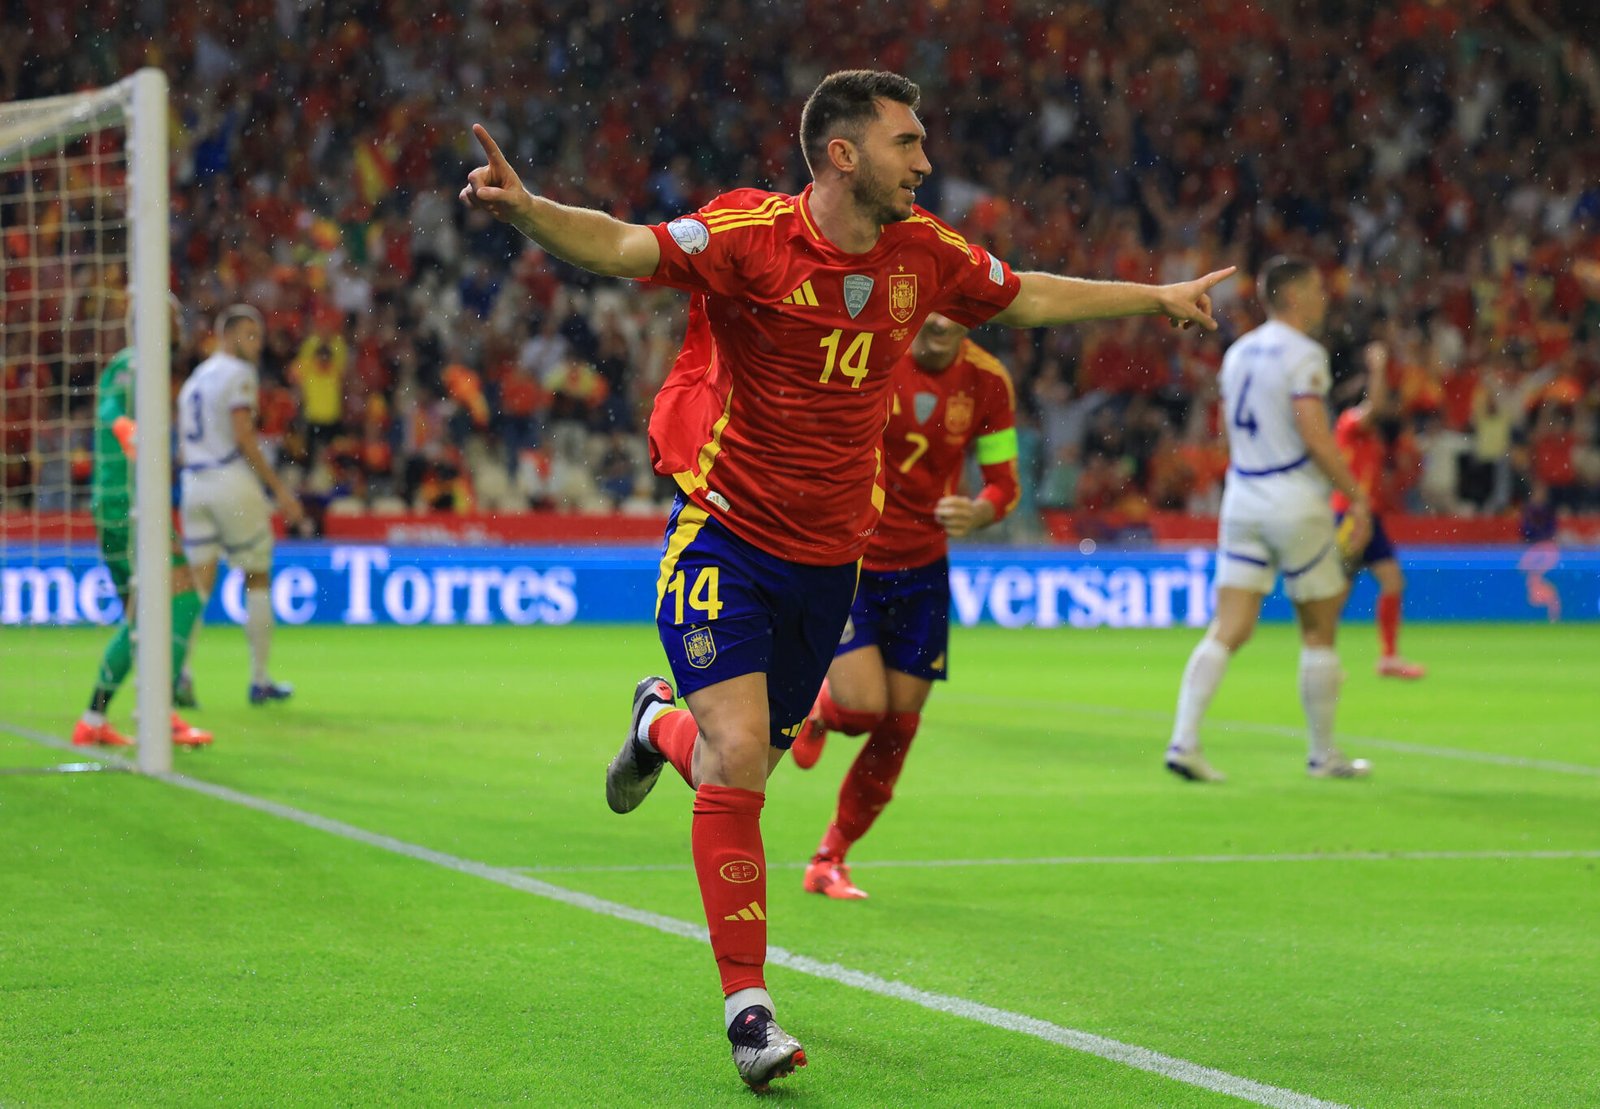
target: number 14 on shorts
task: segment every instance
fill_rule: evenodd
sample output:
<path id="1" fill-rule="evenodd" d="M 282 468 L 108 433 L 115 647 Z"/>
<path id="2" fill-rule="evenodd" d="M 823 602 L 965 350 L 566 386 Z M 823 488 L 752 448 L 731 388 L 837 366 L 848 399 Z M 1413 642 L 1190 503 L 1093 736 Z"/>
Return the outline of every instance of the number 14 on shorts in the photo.
<path id="1" fill-rule="evenodd" d="M 723 606 L 718 597 L 720 572 L 717 566 L 707 566 L 699 569 L 685 596 L 685 570 L 679 569 L 669 579 L 665 590 L 673 596 L 674 610 L 673 624 L 685 623 L 685 606 L 703 613 L 706 621 L 716 620 Z"/>

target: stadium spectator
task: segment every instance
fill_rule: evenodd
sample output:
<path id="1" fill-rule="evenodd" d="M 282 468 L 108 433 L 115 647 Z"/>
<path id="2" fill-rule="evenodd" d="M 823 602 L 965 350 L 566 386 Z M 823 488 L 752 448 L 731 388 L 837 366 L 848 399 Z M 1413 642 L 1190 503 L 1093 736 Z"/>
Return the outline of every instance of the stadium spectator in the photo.
<path id="1" fill-rule="evenodd" d="M 1342 380 L 1359 372 L 1358 351 L 1338 335 L 1364 333 L 1375 309 L 1412 332 L 1423 379 L 1402 384 L 1412 421 L 1432 393 L 1447 430 L 1477 436 L 1468 400 L 1474 353 L 1527 346 L 1530 362 L 1514 368 L 1515 387 L 1600 330 L 1600 174 L 1593 151 L 1569 137 L 1596 133 L 1595 50 L 1551 13 L 1520 2 L 1433 7 L 1336 4 L 1286 9 L 1225 3 L 1204 18 L 1152 0 L 1061 11 L 1010 7 L 1004 19 L 979 15 L 976 0 L 958 0 L 913 19 L 900 46 L 948 111 L 947 163 L 986 167 L 966 180 L 931 181 L 924 202 L 1019 265 L 1144 279 L 1237 261 L 1249 272 L 1274 253 L 1302 250 L 1327 259 L 1333 374 Z M 237 300 L 259 303 L 269 323 L 262 381 L 280 377 L 322 309 L 354 311 L 347 395 L 380 389 L 395 409 L 402 364 L 431 385 L 466 312 L 489 313 L 470 341 L 525 338 L 529 322 L 552 314 L 558 330 L 575 314 L 596 335 L 610 313 L 630 335 L 623 385 L 596 349 L 579 351 L 608 378 L 607 422 L 648 401 L 665 368 L 660 335 L 682 325 L 650 289 L 624 289 L 604 307 L 587 278 L 478 213 L 459 213 L 424 183 L 459 168 L 466 153 L 446 126 L 476 37 L 492 33 L 516 53 L 504 63 L 528 94 L 494 106 L 541 168 L 543 192 L 635 220 L 661 219 L 674 196 L 701 202 L 732 174 L 792 192 L 805 169 L 776 127 L 782 89 L 813 82 L 805 59 L 765 54 L 725 30 L 756 12 L 749 0 L 671 10 L 625 0 L 597 25 L 571 0 L 556 0 L 537 24 L 477 10 L 421 18 L 411 3 L 360 6 L 341 1 L 283 9 L 260 34 L 239 35 L 238 14 L 170 8 L 154 24 L 101 20 L 91 28 L 97 50 L 73 49 L 74 34 L 23 36 L 4 78 L 19 97 L 45 96 L 114 80 L 154 41 L 173 80 L 177 174 L 173 196 L 175 277 L 186 300 L 206 316 Z M 796 6 L 759 13 L 774 41 L 826 39 L 840 64 L 862 64 L 883 48 L 870 27 L 840 27 L 822 11 Z M 1025 399 L 1054 361 L 1074 381 L 1104 326 L 1015 346 L 1005 354 Z M 24 313 L 58 313 L 76 276 L 43 260 L 5 270 L 8 337 Z M 1490 494 L 1441 476 L 1434 500 L 1505 513 L 1527 485 L 1500 481 L 1511 443 L 1489 463 Z M 92 421 L 87 397 L 105 352 L 71 350 L 62 366 L 79 429 Z M 1259 322 L 1259 308 L 1241 282 L 1219 288 L 1213 308 L 1229 339 Z M 1182 427 L 1180 379 L 1198 396 L 1216 367 L 1202 364 L 1155 380 L 1156 397 Z M 389 380 L 370 380 L 360 333 L 367 316 L 379 319 Z M 1589 512 L 1600 495 L 1578 446 L 1574 506 Z M 653 90 L 623 111 L 611 90 L 621 80 Z M 1062 446 L 1041 409 L 1048 459 Z M 501 462 L 513 469 L 519 448 L 500 437 Z M 361 57 L 375 60 L 355 82 L 341 80 Z M 353 427 L 364 395 L 341 406 Z M 1586 388 L 1574 415 L 1600 403 Z M 479 350 L 458 353 L 488 374 Z M 655 72 L 671 56 L 674 80 Z"/>
<path id="2" fill-rule="evenodd" d="M 300 397 L 300 412 L 305 425 L 306 449 L 313 465 L 319 461 L 323 449 L 341 430 L 344 419 L 345 373 L 348 362 L 348 349 L 342 337 L 328 332 L 325 324 L 304 340 L 288 371 L 289 380 L 297 387 Z"/>

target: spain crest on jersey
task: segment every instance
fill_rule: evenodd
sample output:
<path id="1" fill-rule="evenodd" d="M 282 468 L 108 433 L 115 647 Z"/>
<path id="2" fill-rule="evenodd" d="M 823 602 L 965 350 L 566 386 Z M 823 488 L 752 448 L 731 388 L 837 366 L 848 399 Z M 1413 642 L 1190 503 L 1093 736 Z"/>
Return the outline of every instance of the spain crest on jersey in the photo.
<path id="1" fill-rule="evenodd" d="M 716 659 L 717 649 L 710 628 L 696 628 L 685 634 L 683 640 L 687 660 L 691 666 L 702 669 L 709 668 Z"/>
<path id="2" fill-rule="evenodd" d="M 889 276 L 890 308 L 890 315 L 896 322 L 905 323 L 910 320 L 915 311 L 917 299 L 917 276 L 913 274 L 898 274 Z"/>
<path id="3" fill-rule="evenodd" d="M 957 393 L 946 397 L 944 425 L 946 431 L 953 435 L 961 435 L 967 432 L 971 426 L 976 403 L 970 395 L 963 393 Z"/>

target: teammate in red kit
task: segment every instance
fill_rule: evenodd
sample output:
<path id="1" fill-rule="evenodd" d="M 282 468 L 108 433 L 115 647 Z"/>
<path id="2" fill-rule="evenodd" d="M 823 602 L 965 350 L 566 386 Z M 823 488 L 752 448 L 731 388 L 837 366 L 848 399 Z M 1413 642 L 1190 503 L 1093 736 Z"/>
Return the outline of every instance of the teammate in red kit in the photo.
<path id="1" fill-rule="evenodd" d="M 804 889 L 838 899 L 866 898 L 851 878 L 845 852 L 868 831 L 892 795 L 934 681 L 946 679 L 950 604 L 946 539 L 967 535 L 1002 519 L 1019 500 L 1014 388 L 1001 362 L 966 337 L 968 328 L 938 313 L 930 315 L 892 372 L 894 393 L 884 443 L 887 496 L 881 521 L 863 560 L 863 572 L 846 627 L 823 686 L 791 749 L 795 764 L 803 770 L 816 764 L 829 730 L 868 737 L 841 785 L 837 811 L 805 873 Z M 967 448 L 975 443 L 985 485 L 975 498 L 959 493 Z"/>
<path id="2" fill-rule="evenodd" d="M 818 692 L 849 612 L 858 570 L 883 502 L 881 445 L 893 367 L 930 311 L 970 326 L 992 319 L 1022 328 L 1141 313 L 1214 329 L 1208 290 L 1233 270 L 1167 286 L 1093 282 L 1037 273 L 1018 274 L 914 205 L 916 188 L 930 172 L 914 83 L 890 72 L 850 71 L 830 75 L 814 90 L 801 115 L 801 142 L 815 181 L 797 196 L 737 189 L 693 213 L 655 227 L 624 223 L 598 211 L 564 206 L 528 192 L 485 129 L 474 127 L 489 163 L 470 172 L 461 200 L 511 224 L 555 256 L 599 274 L 657 281 L 693 293 L 683 350 L 656 399 L 649 430 L 654 469 L 677 480 L 680 493 L 667 527 L 657 593 L 658 632 L 689 711 L 681 711 L 665 678 L 646 678 L 635 689 L 629 731 L 606 776 L 607 803 L 618 813 L 638 807 L 669 761 L 695 791 L 691 848 L 722 987 L 733 1058 L 742 1079 L 758 1090 L 806 1062 L 800 1043 L 777 1025 L 765 984 L 766 864 L 759 823 L 767 776 L 796 736 Z"/>
<path id="3" fill-rule="evenodd" d="M 1397 652 L 1405 581 L 1394 549 L 1382 523 L 1381 514 L 1394 508 L 1394 493 L 1391 486 L 1396 470 L 1406 466 L 1405 456 L 1416 454 L 1403 428 L 1403 416 L 1387 380 L 1388 361 L 1387 348 L 1379 341 L 1365 347 L 1367 394 L 1363 402 L 1344 411 L 1335 423 L 1334 436 L 1360 487 L 1367 492 L 1372 508 L 1371 538 L 1360 551 L 1348 550 L 1343 524 L 1349 500 L 1336 490 L 1330 500 L 1340 523 L 1339 538 L 1348 576 L 1353 580 L 1363 567 L 1371 572 L 1379 587 L 1377 618 L 1381 649 L 1377 670 L 1379 675 L 1413 680 L 1425 677 L 1425 666 L 1404 660 Z"/>

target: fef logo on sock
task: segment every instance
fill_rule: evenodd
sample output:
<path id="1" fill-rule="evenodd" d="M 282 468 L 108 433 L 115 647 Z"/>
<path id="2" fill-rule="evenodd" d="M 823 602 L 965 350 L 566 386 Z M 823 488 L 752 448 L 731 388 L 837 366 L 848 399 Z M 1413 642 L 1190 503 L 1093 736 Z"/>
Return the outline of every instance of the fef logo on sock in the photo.
<path id="1" fill-rule="evenodd" d="M 761 872 L 759 866 L 751 860 L 736 860 L 724 864 L 720 869 L 720 873 L 726 880 L 737 883 L 748 883 L 756 881 L 760 876 Z"/>

